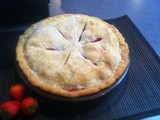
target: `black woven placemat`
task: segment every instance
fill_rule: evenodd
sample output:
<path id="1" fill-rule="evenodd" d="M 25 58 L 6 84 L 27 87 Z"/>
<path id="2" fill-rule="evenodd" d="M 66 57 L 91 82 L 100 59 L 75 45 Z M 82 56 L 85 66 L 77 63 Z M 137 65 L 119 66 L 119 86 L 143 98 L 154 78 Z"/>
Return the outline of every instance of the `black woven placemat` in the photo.
<path id="1" fill-rule="evenodd" d="M 120 31 L 126 39 L 127 44 L 128 43 L 130 51 L 130 65 L 128 73 L 124 80 L 112 91 L 108 94 L 100 98 L 95 100 L 77 103 L 71 103 L 55 101 L 47 99 L 42 96 L 32 93 L 32 91 L 28 92 L 28 94 L 32 94 L 37 95 L 39 102 L 39 110 L 36 115 L 26 119 L 23 115 L 17 119 L 23 119 L 23 120 L 27 119 L 40 120 L 45 119 L 49 120 L 58 119 L 67 119 L 71 120 L 74 119 L 79 120 L 84 119 L 82 120 L 89 119 L 105 119 L 109 120 L 116 119 L 138 119 L 146 117 L 152 115 L 160 113 L 160 59 L 145 39 L 132 22 L 127 16 L 124 16 L 113 20 L 108 20 L 108 22 L 116 26 Z M 16 73 L 15 60 L 15 48 L 17 40 L 19 35 L 23 33 L 23 30 L 19 29 L 14 29 L 12 30 L 7 30 L 0 33 L 0 103 L 10 98 L 8 90 L 11 85 L 12 84 L 17 81 L 22 81 Z"/>

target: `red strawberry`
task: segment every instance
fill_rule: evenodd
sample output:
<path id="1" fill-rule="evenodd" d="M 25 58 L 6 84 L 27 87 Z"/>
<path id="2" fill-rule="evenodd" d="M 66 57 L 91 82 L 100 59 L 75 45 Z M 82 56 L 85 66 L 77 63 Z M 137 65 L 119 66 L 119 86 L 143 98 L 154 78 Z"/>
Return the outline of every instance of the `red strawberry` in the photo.
<path id="1" fill-rule="evenodd" d="M 12 97 L 16 100 L 21 101 L 24 96 L 25 91 L 25 87 L 21 84 L 17 84 L 19 83 L 12 85 L 10 89 L 10 93 Z"/>
<path id="2" fill-rule="evenodd" d="M 5 102 L 1 104 L 0 109 L 0 116 L 5 119 L 11 119 L 17 115 L 19 111 L 20 107 L 20 102 L 19 101 L 11 100 L 7 100 L 9 101 L 5 101 Z"/>
<path id="3" fill-rule="evenodd" d="M 31 115 L 35 113 L 38 107 L 38 103 L 36 99 L 32 97 L 28 97 L 24 99 L 21 104 L 21 108 L 22 112 L 26 115 Z"/>

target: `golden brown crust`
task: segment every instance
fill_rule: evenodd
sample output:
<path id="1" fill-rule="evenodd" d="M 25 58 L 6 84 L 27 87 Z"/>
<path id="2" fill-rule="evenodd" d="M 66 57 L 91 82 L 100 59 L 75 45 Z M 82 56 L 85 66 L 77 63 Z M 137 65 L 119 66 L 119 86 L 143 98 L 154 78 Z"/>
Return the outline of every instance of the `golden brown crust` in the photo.
<path id="1" fill-rule="evenodd" d="M 41 24 L 45 24 L 51 22 L 49 21 L 53 21 L 58 18 L 59 19 L 61 19 L 61 17 L 73 15 L 71 14 L 64 14 L 66 15 L 62 15 L 54 17 L 47 18 L 47 19 L 42 21 L 31 27 L 23 34 L 25 35 L 20 36 L 19 39 L 16 49 L 16 58 L 21 69 L 28 79 L 31 84 L 49 93 L 63 96 L 72 98 L 85 95 L 93 94 L 111 86 L 122 74 L 126 68 L 128 64 L 129 60 L 128 55 L 129 57 L 129 49 L 127 43 L 126 43 L 124 38 L 118 30 L 114 26 L 107 23 L 103 21 L 103 23 L 111 29 L 115 34 L 118 39 L 121 51 L 121 54 L 122 58 L 121 62 L 113 75 L 105 80 L 104 81 L 104 82 L 99 85 L 92 87 L 80 90 L 75 91 L 73 92 L 58 88 L 51 86 L 50 84 L 39 80 L 39 77 L 35 74 L 33 72 L 30 67 L 29 67 L 24 55 L 24 46 L 26 41 L 25 38 L 29 37 L 36 28 L 36 25 Z M 100 19 L 96 18 L 94 19 L 100 21 L 98 20 Z"/>

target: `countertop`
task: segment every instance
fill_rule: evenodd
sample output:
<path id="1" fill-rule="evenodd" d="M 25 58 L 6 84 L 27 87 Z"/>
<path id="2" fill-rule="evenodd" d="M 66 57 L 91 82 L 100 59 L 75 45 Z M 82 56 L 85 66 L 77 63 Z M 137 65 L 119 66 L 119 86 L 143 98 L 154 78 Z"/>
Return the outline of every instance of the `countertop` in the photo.
<path id="1" fill-rule="evenodd" d="M 99 17 L 100 18 L 105 20 L 108 19 L 113 19 L 124 15 L 128 15 L 129 17 L 137 27 L 147 40 L 159 56 L 160 56 L 160 13 L 160 1 L 158 0 L 151 1 L 151 0 L 103 0 L 55 0 L 50 0 L 50 6 L 49 8 L 50 12 L 50 16 L 54 16 L 59 14 L 68 13 L 80 13 Z"/>

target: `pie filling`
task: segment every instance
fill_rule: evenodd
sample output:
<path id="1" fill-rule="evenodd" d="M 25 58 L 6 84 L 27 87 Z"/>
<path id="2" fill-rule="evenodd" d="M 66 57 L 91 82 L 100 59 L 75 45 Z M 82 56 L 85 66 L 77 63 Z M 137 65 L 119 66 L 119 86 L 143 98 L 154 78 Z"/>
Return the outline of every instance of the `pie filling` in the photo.
<path id="1" fill-rule="evenodd" d="M 71 89 L 67 89 L 67 91 L 72 92 L 76 92 L 77 91 L 85 89 L 83 88 L 84 89 L 73 88 Z M 65 89 L 64 88 L 64 90 L 65 90 Z"/>
<path id="2" fill-rule="evenodd" d="M 70 92 L 76 92 L 77 91 L 87 89 L 85 87 L 81 87 L 73 86 L 69 86 L 65 88 L 62 89 L 69 91 Z"/>
<path id="3" fill-rule="evenodd" d="M 78 15 L 69 14 L 65 15 L 61 15 L 57 17 L 48 18 L 37 23 L 33 25 L 21 36 L 17 46 L 17 60 L 22 70 L 25 74 L 30 82 L 34 85 L 42 89 L 51 93 L 58 94 L 64 96 L 71 97 L 75 97 L 87 94 L 92 94 L 92 92 L 85 89 L 92 88 L 94 93 L 105 88 L 101 87 L 100 88 L 101 84 L 106 87 L 110 86 L 110 79 L 113 78 L 113 84 L 116 74 L 118 68 L 119 70 L 119 66 L 126 66 L 128 61 L 123 60 L 125 55 L 123 55 L 124 49 L 128 50 L 127 44 L 124 41 L 124 37 L 118 36 L 116 32 L 120 33 L 108 24 L 97 18 L 89 16 L 83 15 Z M 122 61 L 126 61 L 126 65 L 121 65 Z M 77 91 L 84 91 L 84 89 L 86 93 L 81 92 L 77 93 Z M 126 51 L 127 56 L 128 55 L 128 51 Z M 58 89 L 59 93 L 58 91 L 54 89 Z"/>

